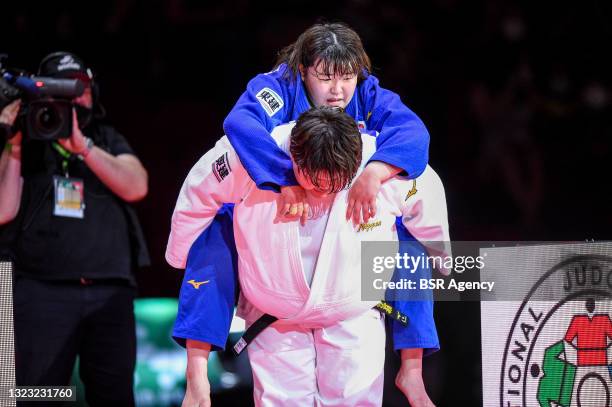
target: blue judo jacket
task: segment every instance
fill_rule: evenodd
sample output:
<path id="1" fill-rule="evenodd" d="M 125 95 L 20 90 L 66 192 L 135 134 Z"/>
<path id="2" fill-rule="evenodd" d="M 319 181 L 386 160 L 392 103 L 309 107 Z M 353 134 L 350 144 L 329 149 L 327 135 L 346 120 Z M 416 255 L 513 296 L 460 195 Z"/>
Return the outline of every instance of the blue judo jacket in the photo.
<path id="1" fill-rule="evenodd" d="M 228 335 L 238 290 L 237 277 L 237 255 L 233 238 L 232 205 L 225 205 L 212 223 L 194 243 L 190 251 L 179 298 L 179 309 L 173 332 L 174 339 L 184 347 L 186 338 L 211 343 L 213 349 L 224 349 Z M 247 89 L 225 120 L 224 129 L 246 170 L 259 188 L 277 190 L 286 185 L 297 185 L 290 158 L 277 146 L 270 133 L 274 127 L 296 119 L 311 106 L 302 81 L 287 79 L 287 67 L 283 63 L 275 71 L 259 75 L 249 82 Z M 376 152 L 369 161 L 381 161 L 402 168 L 410 178 L 418 177 L 425 169 L 428 159 L 429 136 L 423 123 L 412 111 L 402 104 L 398 95 L 379 86 L 378 81 L 372 74 L 357 86 L 355 93 L 345 111 L 357 120 L 361 131 L 378 131 Z M 392 301 L 393 306 L 408 316 L 410 322 L 407 327 L 388 319 L 393 336 L 395 349 L 420 348 L 427 354 L 440 348 L 435 326 L 432 301 Z M 414 240 L 399 220 L 398 225 L 399 240 Z M 424 251 L 420 245 L 409 245 L 407 250 Z M 395 278 L 411 277 L 396 273 Z M 417 274 L 424 275 L 428 270 L 419 270 Z M 197 282 L 208 281 L 196 288 Z"/>
<path id="2" fill-rule="evenodd" d="M 274 189 L 278 190 L 280 186 L 297 185 L 292 168 L 291 160 L 276 144 L 269 134 L 277 126 L 294 120 L 311 107 L 302 79 L 289 80 L 287 66 L 282 64 L 275 71 L 257 76 L 248 83 L 247 90 L 242 95 L 224 122 L 224 130 L 250 176 L 260 189 Z M 370 75 L 359 84 L 353 97 L 345 109 L 346 113 L 355 118 L 362 130 L 378 132 L 377 143 L 377 151 L 369 161 L 381 161 L 395 166 L 404 170 L 410 178 L 417 178 L 424 170 L 428 161 L 429 135 L 425 126 L 418 116 L 404 105 L 397 94 L 380 87 L 376 76 Z"/>

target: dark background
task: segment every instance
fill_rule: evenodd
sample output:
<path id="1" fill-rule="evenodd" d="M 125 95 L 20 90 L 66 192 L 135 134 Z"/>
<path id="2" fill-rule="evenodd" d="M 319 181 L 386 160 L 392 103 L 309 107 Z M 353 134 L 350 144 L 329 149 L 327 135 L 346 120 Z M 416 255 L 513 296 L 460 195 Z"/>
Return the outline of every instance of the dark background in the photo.
<path id="1" fill-rule="evenodd" d="M 399 92 L 403 101 L 423 119 L 431 133 L 430 162 L 445 182 L 452 240 L 604 240 L 609 237 L 612 220 L 608 179 L 612 130 L 611 79 L 612 2 L 589 0 L 565 3 L 546 1 L 380 1 L 364 0 L 259 2 L 239 0 L 210 4 L 194 0 L 117 0 L 113 2 L 15 2 L 3 4 L 0 16 L 0 51 L 9 53 L 11 65 L 35 71 L 40 58 L 52 51 L 69 50 L 81 56 L 95 71 L 108 117 L 133 145 L 150 174 L 150 192 L 146 200 L 136 205 L 143 224 L 153 259 L 152 267 L 138 273 L 141 296 L 177 296 L 181 275 L 163 261 L 170 217 L 180 185 L 190 167 L 222 134 L 222 121 L 254 74 L 271 70 L 278 50 L 296 39 L 303 30 L 320 19 L 348 22 L 361 36 L 383 87 Z M 432 396 L 439 406 L 481 404 L 480 385 L 479 304 L 439 303 L 436 312 L 443 351 L 425 360 L 426 372 Z"/>

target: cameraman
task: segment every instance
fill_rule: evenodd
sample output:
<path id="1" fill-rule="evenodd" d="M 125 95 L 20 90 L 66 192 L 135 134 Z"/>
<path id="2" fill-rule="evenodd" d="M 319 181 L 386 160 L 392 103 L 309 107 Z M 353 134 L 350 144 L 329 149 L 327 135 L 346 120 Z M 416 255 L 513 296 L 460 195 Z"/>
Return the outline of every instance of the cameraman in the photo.
<path id="1" fill-rule="evenodd" d="M 18 130 L 12 134 L 20 109 L 19 100 L 7 105 L 0 114 L 8 140 L 0 158 L 0 223 L 6 223 L 0 230 L 1 240 L 8 241 L 9 254 L 15 262 L 14 307 L 16 351 L 16 380 L 18 386 L 68 385 L 77 355 L 80 359 L 80 376 L 85 385 L 87 403 L 92 406 L 133 406 L 133 374 L 135 363 L 135 332 L 133 308 L 135 293 L 134 267 L 148 264 L 148 255 L 138 220 L 127 202 L 141 201 L 147 194 L 148 174 L 124 137 L 112 127 L 102 122 L 104 111 L 98 101 L 96 84 L 90 71 L 76 55 L 60 51 L 44 58 L 39 69 L 39 75 L 57 78 L 79 78 L 86 84 L 84 93 L 73 100 L 72 133 L 69 138 L 54 141 L 36 140 Z"/>

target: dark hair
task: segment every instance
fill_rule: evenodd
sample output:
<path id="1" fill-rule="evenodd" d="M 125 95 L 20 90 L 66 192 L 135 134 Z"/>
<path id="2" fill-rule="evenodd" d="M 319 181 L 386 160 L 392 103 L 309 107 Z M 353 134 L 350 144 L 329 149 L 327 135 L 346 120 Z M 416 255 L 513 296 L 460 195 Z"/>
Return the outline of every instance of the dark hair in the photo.
<path id="1" fill-rule="evenodd" d="M 313 66 L 318 59 L 320 59 L 321 71 L 331 76 L 335 74 L 341 75 L 352 74 L 358 75 L 358 80 L 364 80 L 371 71 L 371 63 L 358 34 L 344 23 L 328 23 L 324 24 L 315 24 L 302 33 L 294 43 L 282 49 L 279 53 L 275 67 L 283 63 L 287 64 L 288 68 L 287 75 L 292 79 L 299 75 L 299 64 L 307 68 Z"/>
<path id="2" fill-rule="evenodd" d="M 348 187 L 353 179 L 361 163 L 362 147 L 361 134 L 354 119 L 339 108 L 324 106 L 314 107 L 300 115 L 291 133 L 290 146 L 290 152 L 299 171 L 306 175 L 315 187 L 320 187 L 320 178 L 321 174 L 329 176 L 330 181 L 328 193 L 337 192 Z"/>

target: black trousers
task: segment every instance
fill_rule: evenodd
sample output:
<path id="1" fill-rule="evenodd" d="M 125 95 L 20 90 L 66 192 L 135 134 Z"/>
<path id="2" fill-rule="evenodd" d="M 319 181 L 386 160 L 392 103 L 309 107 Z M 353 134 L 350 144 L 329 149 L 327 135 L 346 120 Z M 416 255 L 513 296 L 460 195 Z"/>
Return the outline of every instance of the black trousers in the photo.
<path id="1" fill-rule="evenodd" d="M 14 301 L 16 385 L 21 386 L 68 385 L 77 355 L 80 359 L 80 376 L 85 386 L 85 399 L 90 406 L 134 406 L 133 381 L 136 353 L 135 325 L 133 307 L 135 288 L 116 282 L 97 282 L 87 285 L 76 282 L 54 282 L 17 277 L 14 286 Z M 34 401 L 32 405 L 41 406 Z"/>

